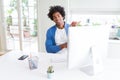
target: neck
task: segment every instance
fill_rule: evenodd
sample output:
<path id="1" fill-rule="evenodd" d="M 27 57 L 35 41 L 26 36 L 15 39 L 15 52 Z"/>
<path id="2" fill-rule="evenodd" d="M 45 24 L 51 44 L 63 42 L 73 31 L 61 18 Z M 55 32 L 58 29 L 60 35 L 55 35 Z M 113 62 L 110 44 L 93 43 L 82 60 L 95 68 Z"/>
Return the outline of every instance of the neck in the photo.
<path id="1" fill-rule="evenodd" d="M 59 29 L 63 29 L 64 27 L 64 23 L 65 25 L 64 21 L 62 24 L 58 25 L 56 24 Z"/>

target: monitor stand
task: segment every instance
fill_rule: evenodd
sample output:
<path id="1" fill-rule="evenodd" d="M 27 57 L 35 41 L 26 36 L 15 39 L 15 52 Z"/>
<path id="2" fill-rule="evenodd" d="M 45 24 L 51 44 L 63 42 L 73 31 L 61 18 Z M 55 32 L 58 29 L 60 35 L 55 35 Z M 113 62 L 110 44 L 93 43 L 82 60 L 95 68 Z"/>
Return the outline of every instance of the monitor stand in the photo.
<path id="1" fill-rule="evenodd" d="M 103 65 L 102 56 L 100 52 L 98 52 L 96 47 L 95 46 L 91 46 L 93 47 L 90 47 L 89 54 L 90 52 L 89 56 L 90 64 L 86 66 L 80 68 L 80 70 L 87 74 L 88 75 L 92 76 L 102 72 L 103 70 Z"/>

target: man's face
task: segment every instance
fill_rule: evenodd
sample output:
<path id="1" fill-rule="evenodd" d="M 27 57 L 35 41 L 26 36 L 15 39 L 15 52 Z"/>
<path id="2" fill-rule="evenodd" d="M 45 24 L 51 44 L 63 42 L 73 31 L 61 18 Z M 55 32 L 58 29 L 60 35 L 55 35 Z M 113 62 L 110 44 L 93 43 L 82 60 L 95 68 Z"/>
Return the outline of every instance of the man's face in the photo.
<path id="1" fill-rule="evenodd" d="M 53 21 L 58 25 L 64 24 L 63 23 L 64 21 L 62 16 L 59 12 L 55 12 L 53 15 Z"/>

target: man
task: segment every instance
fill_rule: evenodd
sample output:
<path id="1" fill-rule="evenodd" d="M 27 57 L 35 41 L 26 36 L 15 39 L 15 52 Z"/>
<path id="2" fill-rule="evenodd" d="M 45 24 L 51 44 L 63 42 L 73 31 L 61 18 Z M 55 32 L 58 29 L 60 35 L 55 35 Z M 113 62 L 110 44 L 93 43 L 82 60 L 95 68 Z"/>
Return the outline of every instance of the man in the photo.
<path id="1" fill-rule="evenodd" d="M 55 22 L 55 25 L 54 25 L 48 29 L 46 36 L 46 43 L 45 41 L 46 51 L 49 53 L 56 53 L 63 49 L 67 48 L 67 40 L 68 28 L 71 26 L 76 26 L 77 24 L 77 22 L 72 22 L 72 24 L 70 25 L 68 24 L 64 21 L 65 17 L 65 13 L 64 8 L 58 5 L 59 6 L 51 6 L 49 10 L 48 16 L 51 20 Z"/>

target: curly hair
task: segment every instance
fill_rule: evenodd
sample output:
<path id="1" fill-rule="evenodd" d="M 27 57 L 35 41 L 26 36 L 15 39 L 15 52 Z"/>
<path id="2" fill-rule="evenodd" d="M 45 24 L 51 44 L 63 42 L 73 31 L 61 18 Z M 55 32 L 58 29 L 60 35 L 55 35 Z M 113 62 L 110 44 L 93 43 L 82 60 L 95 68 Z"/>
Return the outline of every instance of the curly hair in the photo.
<path id="1" fill-rule="evenodd" d="M 53 19 L 53 15 L 55 12 L 59 12 L 62 16 L 64 20 L 65 18 L 65 13 L 64 8 L 58 5 L 56 6 L 50 6 L 49 13 L 48 12 L 48 16 L 52 21 Z"/>

